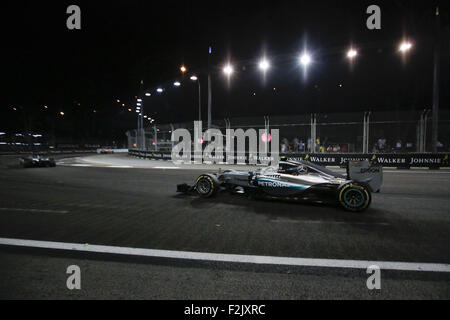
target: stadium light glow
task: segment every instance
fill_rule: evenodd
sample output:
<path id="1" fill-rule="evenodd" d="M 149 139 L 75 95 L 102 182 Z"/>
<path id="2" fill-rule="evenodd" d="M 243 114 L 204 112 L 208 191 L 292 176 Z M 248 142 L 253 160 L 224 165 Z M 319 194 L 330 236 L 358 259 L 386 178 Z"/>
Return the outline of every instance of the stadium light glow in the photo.
<path id="1" fill-rule="evenodd" d="M 358 52 L 354 49 L 350 49 L 347 54 L 347 56 L 350 60 L 351 59 L 355 58 L 358 54 Z"/>
<path id="2" fill-rule="evenodd" d="M 232 75 L 234 71 L 232 66 L 230 64 L 226 65 L 223 69 L 223 71 L 227 76 L 231 76 Z"/>
<path id="3" fill-rule="evenodd" d="M 270 70 L 270 64 L 268 60 L 264 59 L 260 61 L 259 65 L 259 69 L 264 72 L 266 72 L 269 68 Z"/>
<path id="4" fill-rule="evenodd" d="M 402 42 L 399 48 L 399 51 L 403 52 L 401 53 L 406 53 L 408 51 L 412 48 L 412 43 L 407 41 L 403 41 L 405 42 Z"/>
<path id="5" fill-rule="evenodd" d="M 312 61 L 311 56 L 307 53 L 303 53 L 301 57 L 300 58 L 300 63 L 305 67 L 307 67 Z"/>

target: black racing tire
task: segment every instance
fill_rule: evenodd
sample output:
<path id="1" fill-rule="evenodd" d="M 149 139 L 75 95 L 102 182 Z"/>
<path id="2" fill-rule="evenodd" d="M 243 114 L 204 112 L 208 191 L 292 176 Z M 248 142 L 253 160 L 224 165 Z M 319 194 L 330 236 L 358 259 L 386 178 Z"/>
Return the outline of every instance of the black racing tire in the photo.
<path id="1" fill-rule="evenodd" d="M 203 198 L 209 198 L 214 196 L 217 192 L 219 188 L 219 183 L 216 177 L 212 175 L 201 175 L 197 180 L 195 184 L 195 189 L 198 195 Z"/>
<path id="2" fill-rule="evenodd" d="M 22 168 L 31 168 L 32 166 L 29 161 L 25 160 L 21 160 L 20 162 L 19 160 L 19 167 Z"/>
<path id="3" fill-rule="evenodd" d="M 372 199 L 371 193 L 369 189 L 365 186 L 354 183 L 350 183 L 345 185 L 338 190 L 338 200 L 341 206 L 345 209 L 349 211 L 356 212 L 362 212 L 366 210 L 370 206 Z"/>

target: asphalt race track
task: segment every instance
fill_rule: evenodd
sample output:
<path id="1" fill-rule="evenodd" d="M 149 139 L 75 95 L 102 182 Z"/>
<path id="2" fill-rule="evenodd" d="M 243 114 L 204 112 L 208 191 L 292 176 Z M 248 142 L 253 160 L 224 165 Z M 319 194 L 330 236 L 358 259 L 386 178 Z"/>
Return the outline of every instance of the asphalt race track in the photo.
<path id="1" fill-rule="evenodd" d="M 55 168 L 17 169 L 11 157 L 0 157 L 0 238 L 102 246 L 225 255 L 274 257 L 271 263 L 253 263 L 199 259 L 138 256 L 4 245 L 0 245 L 0 298 L 5 299 L 391 299 L 449 299 L 450 272 L 382 269 L 382 290 L 369 291 L 366 285 L 368 275 L 364 269 L 321 265 L 317 258 L 345 262 L 354 261 L 370 261 L 444 265 L 447 271 L 450 263 L 450 171 L 411 170 L 405 171 L 388 170 L 385 174 L 385 182 L 381 194 L 375 194 L 371 208 L 363 214 L 353 214 L 331 206 L 253 200 L 224 194 L 214 199 L 204 199 L 176 194 L 176 184 L 192 183 L 198 175 L 206 171 L 202 168 L 177 168 L 169 164 L 130 165 L 135 160 L 120 156 L 94 156 L 85 158 L 59 159 L 61 165 Z M 69 291 L 66 287 L 66 268 L 71 265 L 79 265 L 82 273 L 82 290 Z M 277 264 L 277 257 L 309 259 L 310 263 L 302 266 Z"/>

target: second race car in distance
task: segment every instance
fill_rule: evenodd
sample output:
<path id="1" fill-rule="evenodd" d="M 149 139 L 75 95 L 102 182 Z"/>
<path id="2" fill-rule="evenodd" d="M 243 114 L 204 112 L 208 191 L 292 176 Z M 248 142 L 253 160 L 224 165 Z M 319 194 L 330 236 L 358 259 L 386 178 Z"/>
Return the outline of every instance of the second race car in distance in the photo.
<path id="1" fill-rule="evenodd" d="M 23 157 L 19 159 L 19 166 L 23 168 L 45 167 L 56 167 L 56 163 L 54 159 L 47 156 L 39 155 L 31 155 L 27 157 Z"/>
<path id="2" fill-rule="evenodd" d="M 347 175 L 343 175 L 306 161 L 285 161 L 280 163 L 279 169 L 270 167 L 254 171 L 238 171 L 230 170 L 213 174 L 203 174 L 196 181 L 194 186 L 183 184 L 178 186 L 178 193 L 195 193 L 204 198 L 212 197 L 220 191 L 228 191 L 234 194 L 240 194 L 256 196 L 261 196 L 265 198 L 288 199 L 317 202 L 336 203 L 348 211 L 359 212 L 366 210 L 371 204 L 373 192 L 379 192 L 383 181 L 383 168 L 377 165 L 373 165 L 368 161 L 349 162 L 347 166 Z"/>

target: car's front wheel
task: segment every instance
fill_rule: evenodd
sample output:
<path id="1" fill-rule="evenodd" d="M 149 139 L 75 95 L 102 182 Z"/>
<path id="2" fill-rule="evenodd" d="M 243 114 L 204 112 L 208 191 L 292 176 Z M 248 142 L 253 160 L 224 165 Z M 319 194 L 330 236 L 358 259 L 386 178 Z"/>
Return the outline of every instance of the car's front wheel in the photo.
<path id="1" fill-rule="evenodd" d="M 338 200 L 342 207 L 350 211 L 357 212 L 361 212 L 365 210 L 370 206 L 372 199 L 370 190 L 364 186 L 352 183 L 345 185 L 339 190 L 338 195 Z"/>
<path id="2" fill-rule="evenodd" d="M 218 190 L 219 185 L 217 180 L 214 176 L 208 175 L 203 175 L 198 178 L 196 183 L 195 185 L 195 189 L 199 196 L 203 198 L 208 198 L 214 196 Z"/>

